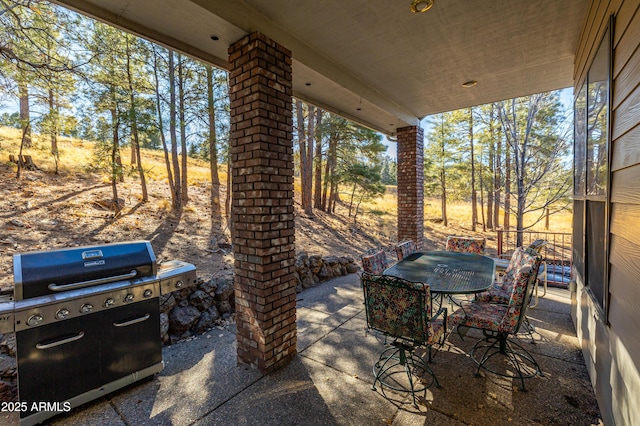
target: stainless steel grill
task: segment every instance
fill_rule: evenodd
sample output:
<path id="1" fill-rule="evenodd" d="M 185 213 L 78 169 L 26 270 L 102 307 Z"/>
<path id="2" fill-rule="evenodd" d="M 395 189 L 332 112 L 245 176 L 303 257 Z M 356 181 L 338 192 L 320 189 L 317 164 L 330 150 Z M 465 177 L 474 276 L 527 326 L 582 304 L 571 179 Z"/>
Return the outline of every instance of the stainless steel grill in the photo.
<path id="1" fill-rule="evenodd" d="M 20 425 L 36 424 L 58 413 L 55 409 L 42 411 L 31 407 L 75 407 L 161 371 L 164 366 L 162 361 L 159 316 L 159 296 L 196 284 L 195 265 L 175 260 L 158 265 L 150 244 L 147 240 L 123 243 L 16 254 L 14 258 L 14 277 L 15 285 L 13 294 L 0 295 L 0 333 L 16 331 L 19 397 L 28 409 L 21 412 Z"/>

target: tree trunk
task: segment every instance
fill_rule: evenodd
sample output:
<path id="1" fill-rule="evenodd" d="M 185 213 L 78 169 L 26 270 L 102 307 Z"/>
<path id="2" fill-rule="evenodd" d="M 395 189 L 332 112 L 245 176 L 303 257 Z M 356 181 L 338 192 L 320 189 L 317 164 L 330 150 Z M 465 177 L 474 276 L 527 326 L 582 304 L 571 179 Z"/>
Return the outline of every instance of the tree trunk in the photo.
<path id="1" fill-rule="evenodd" d="M 480 187 L 480 200 L 481 216 L 481 220 L 484 233 L 487 229 L 486 225 L 484 205 L 484 187 L 483 168 L 482 149 L 481 152 L 479 164 Z"/>
<path id="2" fill-rule="evenodd" d="M 493 104 L 491 104 L 489 122 L 489 142 L 488 165 L 489 171 L 494 174 L 496 170 L 495 159 L 495 146 L 494 121 L 494 113 Z M 494 229 L 494 219 L 493 215 L 495 183 L 493 178 L 489 178 L 487 185 L 487 226 L 489 230 Z"/>
<path id="3" fill-rule="evenodd" d="M 58 138 L 57 140 L 58 132 L 58 120 L 59 116 L 58 112 L 58 108 L 56 104 L 53 89 L 49 87 L 48 94 L 49 114 L 51 118 L 50 138 L 51 144 L 51 153 L 54 159 L 55 169 L 55 174 L 59 174 L 59 161 Z"/>
<path id="4" fill-rule="evenodd" d="M 172 207 L 180 209 L 182 205 L 181 188 L 181 176 L 179 163 L 178 159 L 176 123 L 176 98 L 175 75 L 173 51 L 169 51 L 169 75 L 170 97 L 170 127 L 171 149 L 174 178 L 174 188 L 175 192 L 173 198 L 174 203 Z"/>
<path id="5" fill-rule="evenodd" d="M 29 96 L 28 87 L 27 83 L 21 81 L 18 82 L 19 100 L 19 109 L 20 121 L 22 130 L 23 138 L 23 146 L 26 148 L 30 148 L 32 143 L 31 134 L 30 115 Z"/>
<path id="6" fill-rule="evenodd" d="M 478 221 L 477 197 L 475 183 L 475 169 L 474 146 L 473 117 L 473 108 L 469 108 L 469 138 L 470 142 L 471 164 L 471 191 L 472 213 L 472 231 L 476 232 L 476 225 Z"/>
<path id="7" fill-rule="evenodd" d="M 158 129 L 162 143 L 167 173 L 169 186 L 171 193 L 173 207 L 177 205 L 175 195 L 175 187 L 171 168 L 171 164 L 165 137 L 162 115 L 158 70 L 158 56 L 154 46 L 154 65 L 155 87 L 156 103 L 158 123 Z"/>
<path id="8" fill-rule="evenodd" d="M 114 103 L 111 109 L 112 127 L 112 132 L 111 167 L 112 167 L 111 180 L 112 193 L 115 213 L 119 213 L 120 208 L 118 200 L 118 196 L 117 183 L 118 177 L 122 175 L 122 169 L 119 150 L 119 122 L 117 108 Z"/>
<path id="9" fill-rule="evenodd" d="M 181 199 L 184 206 L 188 201 L 187 167 L 187 161 L 188 153 L 186 140 L 185 97 L 184 89 L 185 81 L 185 77 L 183 71 L 183 59 L 181 55 L 178 55 L 178 78 L 179 100 L 180 137 L 181 147 L 181 164 L 182 168 L 181 183 Z"/>
<path id="10" fill-rule="evenodd" d="M 352 217 L 351 216 L 353 204 L 354 199 L 357 186 L 358 185 L 354 184 L 350 198 L 348 212 L 348 217 Z"/>
<path id="11" fill-rule="evenodd" d="M 130 105 L 130 112 L 129 110 L 132 138 L 132 148 L 135 160 L 132 164 L 136 164 L 140 180 L 142 196 L 142 202 L 148 202 L 148 194 L 145 175 L 141 160 L 141 155 L 137 122 L 137 114 L 131 67 L 131 54 L 129 40 L 130 36 L 125 34 L 126 50 L 126 58 L 127 76 L 129 89 Z"/>
<path id="12" fill-rule="evenodd" d="M 209 122 L 209 146 L 211 185 L 211 215 L 212 221 L 219 220 L 220 209 L 219 192 L 220 182 L 218 174 L 217 136 L 216 131 L 216 120 L 214 98 L 214 89 L 213 70 L 212 66 L 206 65 L 207 80 L 207 106 Z"/>
<path id="13" fill-rule="evenodd" d="M 326 199 L 326 211 L 330 213 L 334 211 L 334 205 L 337 194 L 336 186 L 334 183 L 335 170 L 337 159 L 337 134 L 332 134 L 329 139 L 329 145 L 327 163 L 325 178 L 325 186 L 323 196 L 323 207 Z"/>
<path id="14" fill-rule="evenodd" d="M 314 208 L 319 209 L 323 208 L 322 207 L 322 139 L 319 131 L 321 127 L 323 112 L 319 107 L 316 111 L 316 137 L 314 163 L 315 168 L 314 173 L 315 186 L 314 195 Z"/>
<path id="15" fill-rule="evenodd" d="M 499 214 L 500 210 L 501 190 L 501 181 L 503 169 L 502 166 L 503 162 L 502 155 L 502 133 L 499 126 L 497 134 L 498 133 L 496 140 L 496 150 L 494 174 L 494 188 L 495 192 L 494 197 L 494 217 L 493 221 L 494 229 L 498 229 L 500 225 L 500 219 Z"/>
<path id="16" fill-rule="evenodd" d="M 305 213 L 309 216 L 313 216 L 312 192 L 313 182 L 313 152 L 315 141 L 315 107 L 311 105 L 308 105 L 308 126 L 306 150 L 305 154 L 306 158 L 305 165 L 306 163 L 306 169 L 304 173 L 305 178 L 303 182 L 304 189 L 303 194 L 304 195 L 303 206 Z"/>
<path id="17" fill-rule="evenodd" d="M 299 156 L 299 167 L 301 187 L 301 205 L 306 214 L 309 207 L 306 203 L 309 197 L 306 192 L 307 188 L 306 186 L 307 170 L 309 166 L 307 163 L 307 148 L 306 128 L 302 101 L 296 100 L 297 138 L 298 136 Z"/>
<path id="18" fill-rule="evenodd" d="M 511 207 L 510 203 L 511 199 L 511 157 L 509 144 L 507 143 L 505 146 L 505 177 L 504 200 L 504 209 L 503 228 L 508 231 L 510 227 L 510 213 Z"/>
<path id="19" fill-rule="evenodd" d="M 440 174 L 441 196 L 441 214 L 444 226 L 448 227 L 447 206 L 447 198 L 446 175 L 445 161 L 446 149 L 446 143 L 444 131 L 444 114 L 441 114 L 441 165 Z"/>
<path id="20" fill-rule="evenodd" d="M 549 208 L 546 208 L 545 211 L 545 230 L 549 231 L 550 219 L 550 212 Z"/>

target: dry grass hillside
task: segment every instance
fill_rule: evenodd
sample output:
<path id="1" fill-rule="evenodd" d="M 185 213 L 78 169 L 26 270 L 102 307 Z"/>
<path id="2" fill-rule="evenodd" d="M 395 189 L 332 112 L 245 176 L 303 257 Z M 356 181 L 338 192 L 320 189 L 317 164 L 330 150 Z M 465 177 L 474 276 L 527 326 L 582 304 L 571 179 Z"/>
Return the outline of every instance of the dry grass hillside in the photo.
<path id="1" fill-rule="evenodd" d="M 195 264 L 201 276 L 206 277 L 232 267 L 233 259 L 229 249 L 229 233 L 224 219 L 211 222 L 209 167 L 205 162 L 189 159 L 188 173 L 190 201 L 181 212 L 172 212 L 162 151 L 143 151 L 142 156 L 148 178 L 149 202 L 140 203 L 140 184 L 135 176 L 128 177 L 119 186 L 119 195 L 124 202 L 124 208 L 116 218 L 108 206 L 112 191 L 106 175 L 87 172 L 85 166 L 92 162 L 93 143 L 74 139 L 62 138 L 60 142 L 60 174 L 54 174 L 55 166 L 46 139 L 36 135 L 32 147 L 22 153 L 32 157 L 39 170 L 23 170 L 20 179 L 16 179 L 16 165 L 9 161 L 9 155 L 18 155 L 20 134 L 19 130 L 0 127 L 0 286 L 4 287 L 13 283 L 12 254 L 19 252 L 140 239 L 150 240 L 159 260 L 181 259 Z M 356 223 L 347 216 L 347 206 L 339 205 L 335 215 L 316 211 L 314 217 L 306 217 L 296 206 L 296 251 L 323 255 L 350 255 L 357 259 L 360 253 L 372 246 L 390 247 L 397 240 L 396 227 L 397 220 L 395 188 L 389 188 L 385 197 L 364 205 Z M 443 248 L 446 236 L 452 234 L 470 234 L 470 207 L 465 203 L 449 204 L 450 227 L 445 227 L 431 218 L 439 217 L 440 202 L 425 200 L 425 248 Z M 554 217 L 554 230 L 566 232 L 571 227 L 569 214 L 564 217 Z M 489 238 L 489 247 L 495 248 L 495 232 L 477 232 Z M 226 170 L 222 168 L 219 181 L 226 182 Z M 222 184 L 220 198 L 224 204 L 226 187 Z M 123 159 L 128 158 L 128 152 L 123 150 Z"/>

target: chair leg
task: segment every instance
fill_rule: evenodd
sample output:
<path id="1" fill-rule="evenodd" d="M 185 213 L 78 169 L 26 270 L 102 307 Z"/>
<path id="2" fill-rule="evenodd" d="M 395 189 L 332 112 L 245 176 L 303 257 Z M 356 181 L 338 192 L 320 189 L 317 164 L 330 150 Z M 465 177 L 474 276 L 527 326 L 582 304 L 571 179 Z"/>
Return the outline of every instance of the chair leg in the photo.
<path id="1" fill-rule="evenodd" d="M 434 382 L 438 388 L 441 388 L 437 378 L 428 364 L 420 357 L 414 354 L 414 346 L 409 345 L 398 342 L 394 342 L 391 347 L 382 352 L 378 360 L 373 366 L 374 382 L 372 389 L 376 391 L 376 384 L 380 384 L 381 386 L 401 392 L 411 393 L 412 397 L 413 405 L 417 407 L 416 397 L 415 393 L 424 391 Z M 403 377 L 408 381 L 408 386 L 402 383 Z M 432 379 L 424 379 L 424 375 L 429 375 Z"/>
<path id="2" fill-rule="evenodd" d="M 530 352 L 517 342 L 509 339 L 505 333 L 499 333 L 494 336 L 487 336 L 483 339 L 478 341 L 472 348 L 470 352 L 471 358 L 479 365 L 475 375 L 480 376 L 480 368 L 500 376 L 512 378 L 512 375 L 499 371 L 489 365 L 489 362 L 494 356 L 501 355 L 505 356 L 516 371 L 517 376 L 520 380 L 520 389 L 524 391 L 525 387 L 524 379 L 533 377 L 537 375 L 545 377 L 539 365 Z M 478 359 L 474 354 L 478 351 L 484 349 L 482 356 Z M 526 364 L 534 372 L 528 372 L 523 369 Z"/>
<path id="3" fill-rule="evenodd" d="M 535 340 L 534 339 L 533 333 L 535 333 L 535 327 L 529 320 L 527 316 L 526 315 L 523 319 L 523 323 L 522 323 L 521 327 L 523 327 L 525 332 L 529 335 L 532 344 L 536 344 Z"/>

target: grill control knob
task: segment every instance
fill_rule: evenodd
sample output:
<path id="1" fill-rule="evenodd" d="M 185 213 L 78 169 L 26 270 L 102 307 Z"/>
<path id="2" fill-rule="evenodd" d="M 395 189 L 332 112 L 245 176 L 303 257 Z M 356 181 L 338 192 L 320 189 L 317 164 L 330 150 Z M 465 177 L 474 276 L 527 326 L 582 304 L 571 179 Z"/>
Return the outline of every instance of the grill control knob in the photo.
<path id="1" fill-rule="evenodd" d="M 132 302 L 134 299 L 134 295 L 131 293 L 125 295 L 124 300 L 125 303 Z"/>
<path id="2" fill-rule="evenodd" d="M 64 308 L 57 310 L 55 317 L 56 316 L 57 319 L 64 319 L 69 316 L 70 313 L 68 309 Z"/>
<path id="3" fill-rule="evenodd" d="M 103 304 L 105 308 L 108 308 L 115 304 L 115 300 L 112 298 L 106 298 Z"/>
<path id="4" fill-rule="evenodd" d="M 43 316 L 39 314 L 33 314 L 28 318 L 27 323 L 30 326 L 36 326 L 42 323 L 43 321 Z"/>
<path id="5" fill-rule="evenodd" d="M 175 287 L 179 289 L 180 288 L 182 288 L 184 284 L 182 280 L 178 280 L 175 285 Z"/>
<path id="6" fill-rule="evenodd" d="M 152 296 L 153 292 L 151 289 L 148 289 L 143 292 L 143 297 L 148 298 Z"/>
<path id="7" fill-rule="evenodd" d="M 92 312 L 94 307 L 93 305 L 89 303 L 86 303 L 81 306 L 80 311 L 82 313 L 88 313 Z"/>

